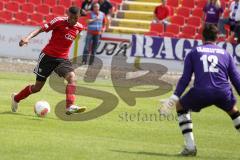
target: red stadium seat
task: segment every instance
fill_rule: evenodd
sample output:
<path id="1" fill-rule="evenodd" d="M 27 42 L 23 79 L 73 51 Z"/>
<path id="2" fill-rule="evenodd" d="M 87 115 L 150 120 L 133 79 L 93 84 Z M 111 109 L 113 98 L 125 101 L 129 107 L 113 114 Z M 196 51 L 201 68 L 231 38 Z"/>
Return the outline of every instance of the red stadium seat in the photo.
<path id="1" fill-rule="evenodd" d="M 0 18 L 0 23 L 6 23 L 6 20 L 2 18 Z"/>
<path id="2" fill-rule="evenodd" d="M 42 4 L 42 0 L 28 0 L 28 3 L 31 3 L 35 5 L 39 5 Z"/>
<path id="3" fill-rule="evenodd" d="M 72 5 L 77 6 L 81 6 L 83 1 L 81 0 L 73 0 L 72 3 Z"/>
<path id="4" fill-rule="evenodd" d="M 179 5 L 179 0 L 167 0 L 167 5 L 173 7 L 177 8 Z"/>
<path id="5" fill-rule="evenodd" d="M 16 20 L 11 20 L 6 23 L 14 24 L 18 24 L 20 25 L 24 24 L 22 21 L 18 20 L 14 19 Z"/>
<path id="6" fill-rule="evenodd" d="M 191 26 L 184 26 L 182 29 L 182 33 L 184 33 L 189 34 L 194 36 L 196 33 L 196 28 Z"/>
<path id="7" fill-rule="evenodd" d="M 164 32 L 162 36 L 167 37 L 171 37 L 176 38 L 177 36 L 177 35 L 172 33 L 166 32 L 165 33 Z"/>
<path id="8" fill-rule="evenodd" d="M 29 21 L 25 23 L 24 24 L 24 25 L 28 25 L 33 26 L 39 25 L 39 23 L 34 21 Z"/>
<path id="9" fill-rule="evenodd" d="M 15 14 L 15 19 L 23 22 L 23 23 L 28 21 L 28 15 L 27 14 L 23 12 L 20 12 Z"/>
<path id="10" fill-rule="evenodd" d="M 72 4 L 71 0 L 59 0 L 59 5 L 62 5 L 68 8 L 72 5 Z"/>
<path id="11" fill-rule="evenodd" d="M 196 29 L 194 27 L 190 26 L 184 26 L 182 29 L 182 34 L 180 34 L 180 37 L 185 38 L 194 38 L 195 37 Z"/>
<path id="12" fill-rule="evenodd" d="M 6 8 L 8 11 L 17 12 L 19 11 L 19 4 L 15 2 L 8 2 L 10 3 L 6 3 Z"/>
<path id="13" fill-rule="evenodd" d="M 202 25 L 200 28 L 199 27 L 197 31 L 200 35 L 201 33 L 202 35 L 203 29 Z"/>
<path id="14" fill-rule="evenodd" d="M 169 7 L 169 16 L 173 16 L 175 11 L 174 12 L 174 8 L 173 7 Z"/>
<path id="15" fill-rule="evenodd" d="M 158 32 L 150 31 L 143 34 L 146 36 L 160 36 L 160 34 Z"/>
<path id="16" fill-rule="evenodd" d="M 3 2 L 0 2 L 0 11 L 2 11 L 3 10 L 4 6 Z"/>
<path id="17" fill-rule="evenodd" d="M 41 25 L 43 22 L 43 18 L 42 14 L 35 13 L 37 14 L 32 14 L 31 17 L 31 21 L 35 22 L 39 25 Z"/>
<path id="18" fill-rule="evenodd" d="M 19 3 L 19 4 L 27 2 L 27 0 L 11 0 L 18 3 Z"/>
<path id="19" fill-rule="evenodd" d="M 111 0 L 111 2 L 121 4 L 122 2 L 122 0 Z"/>
<path id="20" fill-rule="evenodd" d="M 50 9 L 48 5 L 42 4 L 44 5 L 40 5 L 36 7 L 36 12 L 41 14 L 48 15 L 50 11 Z"/>
<path id="21" fill-rule="evenodd" d="M 1 10 L 0 15 L 1 18 L 6 20 L 7 21 L 11 20 L 13 15 L 12 14 L 11 12 L 7 11 L 2 11 Z"/>
<path id="22" fill-rule="evenodd" d="M 202 39 L 202 34 L 197 34 L 195 37 L 195 39 L 203 40 Z"/>
<path id="23" fill-rule="evenodd" d="M 179 30 L 179 26 L 174 24 L 169 24 L 171 25 L 167 25 L 166 30 L 167 33 L 171 33 L 176 35 L 179 34 L 180 28 Z"/>
<path id="24" fill-rule="evenodd" d="M 16 13 L 15 16 L 16 20 L 22 21 L 23 22 L 27 22 L 28 18 L 28 15 L 27 14 L 23 12 L 18 12 L 20 13 Z"/>
<path id="25" fill-rule="evenodd" d="M 207 0 L 198 0 L 196 3 L 196 7 L 200 9 L 203 9 L 205 6 L 207 2 Z"/>
<path id="26" fill-rule="evenodd" d="M 182 33 L 177 37 L 179 38 L 192 39 L 196 38 L 195 37 L 195 36 L 189 34 L 183 33 Z"/>
<path id="27" fill-rule="evenodd" d="M 56 16 L 54 15 L 49 15 L 45 16 L 46 23 L 47 22 L 49 22 L 53 20 Z"/>
<path id="28" fill-rule="evenodd" d="M 61 6 L 56 6 L 52 8 L 52 14 L 57 15 L 63 16 L 66 12 L 65 7 Z"/>
<path id="29" fill-rule="evenodd" d="M 192 16 L 198 17 L 201 18 L 203 17 L 203 9 L 201 8 L 197 8 L 192 11 Z"/>
<path id="30" fill-rule="evenodd" d="M 27 3 L 25 4 L 24 4 L 21 6 L 22 12 L 29 13 L 33 13 L 34 11 L 34 5 L 31 3 Z"/>
<path id="31" fill-rule="evenodd" d="M 177 9 L 177 15 L 187 17 L 189 17 L 191 10 L 189 8 L 183 7 L 181 7 Z"/>
<path id="32" fill-rule="evenodd" d="M 198 17 L 190 17 L 187 22 L 188 25 L 199 27 L 201 24 L 201 19 Z"/>
<path id="33" fill-rule="evenodd" d="M 43 0 L 43 4 L 45 4 L 51 6 L 56 6 L 57 5 L 57 1 L 55 0 Z"/>
<path id="34" fill-rule="evenodd" d="M 182 0 L 182 7 L 183 7 L 192 8 L 190 9 L 194 8 L 195 5 L 194 0 Z"/>
<path id="35" fill-rule="evenodd" d="M 172 17 L 171 18 L 171 22 L 172 24 L 176 24 L 182 26 L 185 24 L 185 20 L 183 16 L 174 16 Z"/>
<path id="36" fill-rule="evenodd" d="M 150 29 L 151 32 L 163 33 L 164 29 L 163 24 L 158 24 L 152 23 Z"/>

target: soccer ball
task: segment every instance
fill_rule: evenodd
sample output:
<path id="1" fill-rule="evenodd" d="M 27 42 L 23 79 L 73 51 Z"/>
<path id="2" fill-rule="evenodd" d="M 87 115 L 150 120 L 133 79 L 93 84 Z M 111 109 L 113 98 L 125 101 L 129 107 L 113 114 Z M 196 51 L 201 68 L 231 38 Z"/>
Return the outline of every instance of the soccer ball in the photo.
<path id="1" fill-rule="evenodd" d="M 44 101 L 39 101 L 35 104 L 34 108 L 34 112 L 35 112 L 37 116 L 41 117 L 45 117 L 49 112 L 50 114 L 50 106 L 48 102 Z"/>

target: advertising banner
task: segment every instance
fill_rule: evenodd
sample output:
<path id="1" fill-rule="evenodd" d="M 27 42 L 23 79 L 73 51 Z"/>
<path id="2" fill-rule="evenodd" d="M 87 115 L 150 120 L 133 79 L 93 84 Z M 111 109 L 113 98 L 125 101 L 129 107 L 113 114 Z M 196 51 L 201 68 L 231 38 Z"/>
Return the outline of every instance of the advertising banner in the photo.
<path id="1" fill-rule="evenodd" d="M 138 63 L 154 63 L 161 64 L 167 67 L 171 71 L 182 71 L 184 57 L 190 52 L 192 48 L 202 44 L 202 40 L 184 39 L 178 39 L 166 37 L 155 37 L 140 35 L 120 34 L 104 33 L 98 46 L 96 56 L 102 60 L 105 66 L 111 66 L 112 56 L 126 56 L 129 63 L 133 63 L 136 62 L 136 57 Z M 37 27 L 24 26 L 12 25 L 5 25 L 1 24 L 0 27 L 0 57 L 6 57 L 15 58 L 36 60 L 38 56 L 43 48 L 48 42 L 51 36 L 51 33 L 42 33 L 36 37 L 32 39 L 28 46 L 21 47 L 17 46 L 21 38 L 25 36 Z M 85 47 L 86 31 L 83 31 L 80 36 L 81 37 L 76 39 L 71 48 L 69 58 L 77 57 L 82 55 Z M 230 43 L 220 42 L 219 41 L 218 45 L 226 49 L 234 58 L 236 64 L 240 64 L 240 45 L 234 45 Z"/>

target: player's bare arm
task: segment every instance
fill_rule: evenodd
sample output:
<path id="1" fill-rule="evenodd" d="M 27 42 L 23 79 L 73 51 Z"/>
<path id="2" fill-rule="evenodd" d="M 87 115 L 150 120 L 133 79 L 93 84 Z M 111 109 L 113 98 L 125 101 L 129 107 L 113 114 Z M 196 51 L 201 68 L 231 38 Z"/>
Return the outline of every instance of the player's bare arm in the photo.
<path id="1" fill-rule="evenodd" d="M 25 37 L 20 40 L 19 45 L 21 47 L 28 44 L 31 39 L 35 37 L 42 32 L 43 32 L 42 28 L 39 28 L 35 30 L 30 33 Z"/>

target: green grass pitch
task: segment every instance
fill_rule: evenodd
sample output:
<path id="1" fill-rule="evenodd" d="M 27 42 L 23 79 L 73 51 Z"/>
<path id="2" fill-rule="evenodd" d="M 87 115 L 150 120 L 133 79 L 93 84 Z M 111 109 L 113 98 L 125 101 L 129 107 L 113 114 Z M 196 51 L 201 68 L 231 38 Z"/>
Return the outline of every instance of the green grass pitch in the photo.
<path id="1" fill-rule="evenodd" d="M 174 156 L 182 149 L 183 139 L 176 120 L 160 120 L 148 119 L 147 115 L 157 113 L 158 99 L 165 98 L 171 94 L 165 95 L 161 97 L 145 98 L 138 99 L 136 107 L 128 107 L 121 99 L 117 108 L 111 112 L 99 118 L 90 121 L 80 122 L 68 122 L 60 120 L 54 114 L 54 106 L 66 96 L 56 92 L 51 89 L 48 84 L 44 88 L 40 93 L 31 96 L 20 104 L 20 108 L 18 113 L 10 113 L 10 96 L 12 92 L 16 92 L 23 88 L 26 84 L 33 83 L 35 78 L 33 74 L 21 73 L 8 73 L 0 72 L 0 160 L 80 160 L 109 160 L 113 159 L 118 160 L 155 160 L 159 159 L 164 160 L 187 159 L 193 158 L 185 158 Z M 193 119 L 195 137 L 198 148 L 198 157 L 192 159 L 200 160 L 223 160 L 227 159 L 234 160 L 240 159 L 240 135 L 233 127 L 232 122 L 226 114 L 217 108 L 212 107 L 204 110 L 200 113 L 192 115 Z M 46 118 L 40 118 L 36 117 L 33 111 L 34 103 L 39 100 L 45 100 L 50 103 L 52 111 Z M 77 104 L 86 105 L 91 110 L 101 101 L 90 98 L 77 96 Z M 116 94 L 110 81 L 102 81 L 97 82 L 93 87 Z M 140 119 L 135 118 L 131 120 L 125 115 L 136 115 L 140 112 Z M 81 81 L 79 81 L 80 86 L 85 84 Z"/>

